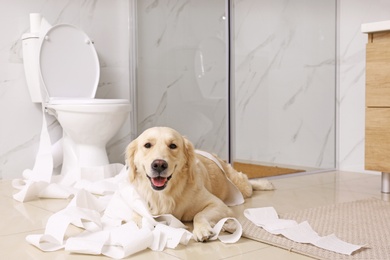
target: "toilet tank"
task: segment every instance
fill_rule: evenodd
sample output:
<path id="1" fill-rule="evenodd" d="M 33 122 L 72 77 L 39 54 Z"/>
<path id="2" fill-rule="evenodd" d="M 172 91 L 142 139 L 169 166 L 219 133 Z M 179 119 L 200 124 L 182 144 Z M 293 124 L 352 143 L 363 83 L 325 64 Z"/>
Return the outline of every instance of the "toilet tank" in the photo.
<path id="1" fill-rule="evenodd" d="M 26 80 L 32 102 L 37 103 L 41 103 L 42 99 L 40 83 L 39 68 L 38 58 L 39 52 L 39 38 L 38 34 L 31 33 L 27 33 L 22 36 L 22 47 L 24 68 Z"/>

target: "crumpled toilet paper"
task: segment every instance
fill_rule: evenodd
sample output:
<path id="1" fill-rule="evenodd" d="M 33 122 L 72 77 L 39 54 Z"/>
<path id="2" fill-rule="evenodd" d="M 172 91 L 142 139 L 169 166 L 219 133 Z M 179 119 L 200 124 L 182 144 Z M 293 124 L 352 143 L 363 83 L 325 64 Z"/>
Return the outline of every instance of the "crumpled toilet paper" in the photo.
<path id="1" fill-rule="evenodd" d="M 26 201 L 43 197 L 48 198 L 67 198 L 74 196 L 66 208 L 55 213 L 48 219 L 44 234 L 27 235 L 26 239 L 29 243 L 44 251 L 54 251 L 62 249 L 73 253 L 103 255 L 114 258 L 123 258 L 148 248 L 159 252 L 167 248 L 174 248 L 180 244 L 187 245 L 192 236 L 183 223 L 171 215 L 152 216 L 145 204 L 134 188 L 127 180 L 127 168 L 123 166 L 118 174 L 119 165 L 111 165 L 111 167 L 105 166 L 106 171 L 112 170 L 111 177 L 107 179 L 107 172 L 98 181 L 93 174 L 97 169 L 83 169 L 83 178 L 76 182 L 73 187 L 65 186 L 59 183 L 48 183 L 43 181 L 21 180 L 13 180 L 14 187 L 21 190 L 13 196 L 16 200 Z M 210 240 L 218 239 L 224 243 L 236 243 L 242 235 L 242 228 L 239 222 L 233 218 L 223 218 L 214 227 L 214 236 Z M 226 221 L 233 221 L 237 229 L 231 234 L 220 234 Z M 142 217 L 142 228 L 139 228 L 132 218 L 134 211 Z M 67 232 L 71 224 L 80 230 L 78 234 L 69 236 Z"/>
<path id="2" fill-rule="evenodd" d="M 357 250 L 363 247 L 363 246 L 351 244 L 341 240 L 333 234 L 322 237 L 315 232 L 307 221 L 305 221 L 299 224 L 293 220 L 279 219 L 277 212 L 273 207 L 265 207 L 263 208 L 254 208 L 246 209 L 244 212 L 245 217 L 256 225 L 273 234 L 278 235 L 282 235 L 293 241 L 301 243 L 309 243 L 323 249 L 329 250 L 341 254 L 350 255 Z"/>

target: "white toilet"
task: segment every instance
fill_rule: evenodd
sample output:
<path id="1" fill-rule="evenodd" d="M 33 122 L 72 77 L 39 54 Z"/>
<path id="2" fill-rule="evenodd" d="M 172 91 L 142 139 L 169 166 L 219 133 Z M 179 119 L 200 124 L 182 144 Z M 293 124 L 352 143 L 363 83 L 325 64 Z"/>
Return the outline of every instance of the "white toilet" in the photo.
<path id="1" fill-rule="evenodd" d="M 48 27 L 42 32 L 43 26 L 30 26 L 38 29 L 22 36 L 24 65 L 28 88 L 33 102 L 43 103 L 48 113 L 56 117 L 63 129 L 63 152 L 62 175 L 81 168 L 101 166 L 109 164 L 106 148 L 106 144 L 118 131 L 128 117 L 131 109 L 129 101 L 125 99 L 95 99 L 100 73 L 98 57 L 92 42 L 84 32 L 74 26 L 65 24 Z M 30 18 L 36 23 L 38 18 L 44 20 L 39 14 L 31 14 Z"/>

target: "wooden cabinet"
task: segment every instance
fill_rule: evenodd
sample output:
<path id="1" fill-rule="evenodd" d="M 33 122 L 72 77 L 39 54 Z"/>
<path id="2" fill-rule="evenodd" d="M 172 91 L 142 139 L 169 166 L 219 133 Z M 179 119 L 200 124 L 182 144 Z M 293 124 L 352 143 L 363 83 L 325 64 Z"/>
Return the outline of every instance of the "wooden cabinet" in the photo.
<path id="1" fill-rule="evenodd" d="M 370 32 L 368 35 L 368 42 L 366 48 L 366 112 L 365 135 L 365 170 L 382 171 L 382 192 L 390 193 L 390 31 L 383 32 Z"/>

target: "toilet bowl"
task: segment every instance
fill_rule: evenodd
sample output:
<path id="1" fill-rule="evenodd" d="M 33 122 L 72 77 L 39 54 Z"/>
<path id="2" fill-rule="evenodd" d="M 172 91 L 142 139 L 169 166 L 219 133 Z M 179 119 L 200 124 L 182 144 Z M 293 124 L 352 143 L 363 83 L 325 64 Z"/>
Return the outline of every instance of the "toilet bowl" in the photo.
<path id="1" fill-rule="evenodd" d="M 109 100 L 97 99 L 92 103 L 88 103 L 90 100 L 79 101 L 72 104 L 67 100 L 59 100 L 48 103 L 45 106 L 48 113 L 55 116 L 62 127 L 63 131 L 62 146 L 63 144 L 63 160 L 61 173 L 64 174 L 75 171 L 81 168 L 87 168 L 101 166 L 109 164 L 106 148 L 107 144 L 118 131 L 128 117 L 129 111 L 129 104 L 124 101 L 120 104 L 120 100 Z M 113 103 L 106 103 L 110 101 Z M 78 178 L 77 176 L 73 181 Z"/>
<path id="2" fill-rule="evenodd" d="M 56 117 L 63 130 L 63 160 L 61 174 L 71 174 L 81 168 L 101 166 L 109 164 L 106 148 L 107 144 L 120 129 L 128 117 L 131 109 L 129 101 L 125 99 L 95 99 L 100 72 L 98 57 L 91 39 L 81 30 L 74 26 L 66 24 L 61 24 L 45 28 L 41 26 L 40 31 L 26 34 L 22 36 L 24 66 L 28 88 L 33 102 L 40 103 L 45 107 L 45 111 Z M 75 181 L 75 176 L 69 180 Z"/>

